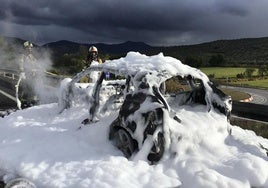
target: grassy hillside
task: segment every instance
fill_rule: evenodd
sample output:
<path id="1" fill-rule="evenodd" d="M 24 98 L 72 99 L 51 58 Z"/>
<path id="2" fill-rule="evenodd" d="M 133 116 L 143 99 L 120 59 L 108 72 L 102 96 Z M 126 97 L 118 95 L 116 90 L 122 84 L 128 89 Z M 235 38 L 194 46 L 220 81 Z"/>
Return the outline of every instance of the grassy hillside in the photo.
<path id="1" fill-rule="evenodd" d="M 204 67 L 206 68 L 201 68 L 201 71 L 205 73 L 205 74 L 209 76 L 213 75 L 213 80 L 219 83 L 237 86 L 253 87 L 257 88 L 268 89 L 268 77 L 267 75 L 262 77 L 258 75 L 258 68 L 253 69 L 254 71 L 252 75 L 252 77 L 237 78 L 237 74 L 244 74 L 247 68 L 243 67 L 240 68 L 236 67 Z"/>
<path id="2" fill-rule="evenodd" d="M 151 46 L 141 42 L 133 42 L 129 41 L 121 44 L 95 44 L 77 43 L 69 41 L 59 41 L 45 44 L 39 48 L 48 48 L 52 53 L 52 59 L 55 66 L 60 70 L 64 70 L 68 72 L 75 72 L 80 69 L 81 65 L 79 65 L 79 68 L 75 68 L 77 62 L 81 62 L 85 59 L 89 45 L 94 45 L 98 47 L 99 53 L 102 59 L 113 59 L 125 56 L 128 51 L 137 51 L 149 55 L 157 54 L 162 52 L 166 55 L 174 57 L 180 60 L 184 63 L 194 67 L 215 67 L 220 66 L 231 67 L 249 67 L 268 66 L 268 37 L 263 38 L 254 38 L 230 40 L 221 40 L 194 45 L 174 46 L 167 47 L 155 46 Z M 6 40 L 11 41 L 11 40 L 16 41 L 21 44 L 25 40 L 5 38 Z M 232 76 L 244 70 L 237 68 L 229 71 L 238 71 L 232 73 Z M 66 70 L 69 66 L 73 70 Z"/>
<path id="3" fill-rule="evenodd" d="M 198 57 L 204 61 L 208 61 L 210 57 L 216 54 L 221 54 L 225 59 L 227 64 L 236 65 L 238 66 L 243 65 L 255 65 L 268 64 L 268 37 L 264 38 L 250 38 L 246 39 L 228 40 L 221 40 L 195 45 L 181 46 L 167 47 L 159 48 L 168 55 L 184 60 L 187 56 Z"/>
<path id="4" fill-rule="evenodd" d="M 242 80 L 234 82 L 232 82 L 232 85 L 242 86 L 251 87 L 266 89 L 268 89 L 268 79 L 256 79 L 252 80 Z"/>
<path id="5" fill-rule="evenodd" d="M 236 78 L 237 74 L 245 73 L 246 69 L 245 67 L 203 67 L 205 68 L 200 68 L 205 74 L 210 75 L 214 75 L 214 78 Z M 253 76 L 256 76 L 257 74 L 257 69 L 255 69 L 254 73 L 253 71 Z"/>

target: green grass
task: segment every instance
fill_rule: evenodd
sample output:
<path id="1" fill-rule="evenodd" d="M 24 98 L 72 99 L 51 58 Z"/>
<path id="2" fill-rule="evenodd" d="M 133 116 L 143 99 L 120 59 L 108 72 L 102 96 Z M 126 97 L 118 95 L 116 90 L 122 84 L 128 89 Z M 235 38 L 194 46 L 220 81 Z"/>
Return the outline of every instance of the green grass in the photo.
<path id="1" fill-rule="evenodd" d="M 268 89 L 268 79 L 255 79 L 257 80 L 245 81 L 247 80 L 242 81 L 238 81 L 230 83 L 233 85 L 242 86 L 252 87 L 259 88 L 261 88 Z"/>
<path id="2" fill-rule="evenodd" d="M 266 75 L 266 78 L 259 79 L 257 75 L 258 74 L 258 70 L 257 67 L 253 73 L 253 79 L 246 79 L 248 78 L 241 79 L 237 79 L 237 74 L 239 74 L 244 73 L 247 68 L 229 67 L 203 67 L 205 68 L 201 68 L 201 71 L 205 73 L 207 75 L 214 75 L 214 80 L 218 81 L 219 83 L 224 85 L 226 84 L 236 86 L 249 87 L 265 89 L 268 89 L 268 79 Z M 227 80 L 228 82 L 228 83 L 226 82 Z M 228 77 L 228 81 L 227 79 Z"/>
<path id="3" fill-rule="evenodd" d="M 242 92 L 230 89 L 225 88 L 221 88 L 222 91 L 227 95 L 231 96 L 231 97 L 233 101 L 237 101 L 249 98 L 250 96 L 249 94 Z"/>
<path id="4" fill-rule="evenodd" d="M 216 76 L 213 78 L 236 78 L 236 75 L 239 74 L 244 73 L 246 69 L 247 68 L 230 67 L 206 67 L 204 68 L 200 68 L 202 72 L 203 72 L 207 75 L 211 75 L 213 74 Z M 252 76 L 257 75 L 257 70 L 256 68 Z"/>

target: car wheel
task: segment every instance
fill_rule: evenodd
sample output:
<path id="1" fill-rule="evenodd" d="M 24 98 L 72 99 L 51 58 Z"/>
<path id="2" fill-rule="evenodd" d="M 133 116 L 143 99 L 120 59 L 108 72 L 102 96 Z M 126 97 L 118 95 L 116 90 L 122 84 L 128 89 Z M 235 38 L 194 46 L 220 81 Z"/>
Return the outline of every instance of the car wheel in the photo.
<path id="1" fill-rule="evenodd" d="M 154 145 L 151 150 L 151 151 L 148 156 L 147 159 L 152 162 L 158 162 L 162 157 L 164 153 L 165 147 L 165 141 L 163 133 L 159 132 L 158 135 L 157 140 L 154 144 Z"/>
<path id="2" fill-rule="evenodd" d="M 32 182 L 27 179 L 23 178 L 16 178 L 8 182 L 5 186 L 5 188 L 36 188 L 36 187 Z"/>
<path id="3" fill-rule="evenodd" d="M 135 147 L 134 142 L 132 138 L 128 132 L 124 129 L 120 128 L 115 132 L 114 138 L 116 147 L 123 152 L 124 155 L 128 158 L 130 157 L 135 150 Z"/>

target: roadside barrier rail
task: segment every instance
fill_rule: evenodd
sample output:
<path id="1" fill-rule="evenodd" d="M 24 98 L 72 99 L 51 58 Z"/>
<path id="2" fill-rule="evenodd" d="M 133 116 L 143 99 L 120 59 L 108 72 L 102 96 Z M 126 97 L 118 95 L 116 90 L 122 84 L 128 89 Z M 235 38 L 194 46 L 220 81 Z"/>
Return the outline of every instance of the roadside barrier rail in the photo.
<path id="1" fill-rule="evenodd" d="M 3 78 L 8 78 L 13 80 L 17 80 L 19 77 L 19 72 L 18 70 L 10 69 L 0 69 L 0 76 L 5 77 Z"/>
<path id="2" fill-rule="evenodd" d="M 264 105 L 251 103 L 241 102 L 233 101 L 232 115 L 233 114 L 237 116 L 251 119 L 256 120 L 268 122 L 268 105 Z"/>

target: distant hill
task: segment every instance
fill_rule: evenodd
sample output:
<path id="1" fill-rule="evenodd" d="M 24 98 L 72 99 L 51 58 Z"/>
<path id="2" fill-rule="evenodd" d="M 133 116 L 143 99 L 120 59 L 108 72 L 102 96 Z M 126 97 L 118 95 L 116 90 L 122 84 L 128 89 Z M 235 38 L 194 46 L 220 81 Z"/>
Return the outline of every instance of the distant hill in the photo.
<path id="1" fill-rule="evenodd" d="M 46 47 L 50 49 L 58 55 L 61 55 L 65 53 L 74 53 L 79 51 L 81 47 L 85 47 L 87 49 L 91 46 L 93 45 L 97 47 L 100 53 L 105 54 L 123 55 L 130 51 L 137 51 L 141 53 L 148 53 L 148 51 L 150 51 L 152 47 L 142 42 L 133 42 L 129 41 L 119 44 L 106 44 L 102 43 L 88 44 L 81 44 L 69 41 L 63 40 L 60 41 L 44 44 L 43 47 Z"/>
<path id="2" fill-rule="evenodd" d="M 48 43 L 42 46 L 42 47 L 50 49 L 53 54 L 59 56 L 61 56 L 66 53 L 76 53 L 78 50 L 80 46 L 86 46 L 86 44 L 81 44 L 74 42 L 64 40 L 60 40 L 62 41 L 59 41 Z"/>
<path id="3" fill-rule="evenodd" d="M 129 41 L 119 44 L 107 44 L 101 43 L 91 44 L 79 43 L 63 40 L 55 42 L 48 43 L 39 47 L 44 48 L 48 48 L 52 52 L 52 57 L 59 58 L 65 54 L 86 53 L 88 48 L 92 45 L 96 46 L 98 48 L 101 55 L 107 55 L 107 53 L 109 57 L 118 57 L 125 56 L 127 52 L 132 51 L 137 51 L 144 54 L 150 55 L 157 54 L 161 52 L 165 54 L 179 59 L 183 61 L 188 57 L 197 57 L 207 62 L 210 57 L 216 54 L 219 54 L 225 58 L 227 64 L 236 65 L 268 65 L 268 37 L 263 38 L 250 38 L 230 40 L 220 40 L 199 44 L 193 45 L 173 46 L 167 47 L 155 46 L 151 46 L 142 42 L 133 42 Z M 4 38 L 10 41 L 15 41 L 18 43 L 23 43 L 25 40 L 14 38 Z"/>
<path id="4" fill-rule="evenodd" d="M 175 46 L 165 47 L 161 47 L 151 46 L 146 44 L 142 42 L 133 42 L 129 41 L 124 43 L 118 44 L 105 44 L 101 43 L 93 44 L 81 44 L 73 42 L 67 41 L 61 41 L 50 43 L 43 45 L 48 47 L 58 55 L 62 55 L 64 53 L 74 53 L 78 51 L 81 46 L 87 48 L 92 45 L 94 45 L 98 48 L 100 53 L 104 54 L 108 54 L 118 56 L 125 56 L 127 52 L 132 51 L 137 51 L 144 54 L 151 55 L 156 54 L 162 52 L 167 55 L 183 60 L 188 56 L 199 57 L 206 61 L 208 59 L 213 55 L 218 54 L 222 55 L 226 59 L 227 63 L 232 64 L 240 64 L 253 65 L 268 64 L 268 37 L 264 38 L 250 38 L 246 39 L 226 40 L 221 40 L 205 43 L 194 45 Z"/>
<path id="5" fill-rule="evenodd" d="M 224 56 L 229 64 L 231 63 L 253 65 L 268 64 L 268 37 L 263 38 L 250 38 L 246 39 L 226 40 L 221 40 L 205 43 L 195 45 L 181 46 L 177 46 L 164 48 L 160 48 L 160 50 L 169 55 L 181 59 L 183 59 L 188 56 L 196 56 L 201 57 L 204 59 L 216 54 L 220 54 Z"/>

